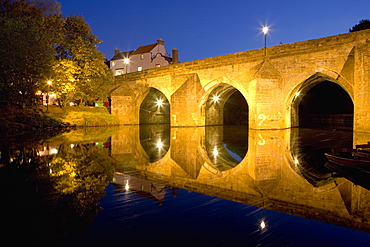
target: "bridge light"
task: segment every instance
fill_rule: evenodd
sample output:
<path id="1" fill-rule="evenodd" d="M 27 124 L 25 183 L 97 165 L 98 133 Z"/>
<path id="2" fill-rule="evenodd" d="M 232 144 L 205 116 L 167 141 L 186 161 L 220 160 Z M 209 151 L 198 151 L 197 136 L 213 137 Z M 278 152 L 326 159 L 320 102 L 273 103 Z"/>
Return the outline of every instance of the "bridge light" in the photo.
<path id="1" fill-rule="evenodd" d="M 265 223 L 263 219 L 260 224 L 261 229 L 263 229 L 267 226 L 266 225 Z"/>
<path id="2" fill-rule="evenodd" d="M 264 34 L 265 35 L 268 33 L 269 29 L 267 26 L 263 26 L 262 31 Z"/>
<path id="3" fill-rule="evenodd" d="M 128 191 L 129 189 L 129 184 L 128 179 L 125 186 L 125 190 Z"/>
<path id="4" fill-rule="evenodd" d="M 300 94 L 300 92 L 296 92 L 295 97 L 298 97 Z"/>
<path id="5" fill-rule="evenodd" d="M 298 165 L 299 163 L 298 159 L 296 158 L 294 158 L 294 161 L 295 165 Z"/>
<path id="6" fill-rule="evenodd" d="M 215 146 L 213 150 L 213 154 L 215 158 L 217 157 L 219 153 L 216 146 Z"/>
<path id="7" fill-rule="evenodd" d="M 219 96 L 215 95 L 214 97 L 213 95 L 213 100 L 214 102 L 218 102 L 219 100 Z"/>
<path id="8" fill-rule="evenodd" d="M 264 26 L 262 27 L 262 31 L 264 34 L 264 42 L 265 54 L 266 56 L 266 37 L 269 30 L 270 29 L 266 26 Z"/>
<path id="9" fill-rule="evenodd" d="M 160 107 L 161 106 L 163 105 L 163 100 L 160 99 L 156 101 L 156 105 Z"/>
<path id="10" fill-rule="evenodd" d="M 163 144 L 160 139 L 159 141 L 158 139 L 157 145 L 156 143 L 156 147 L 159 149 L 162 149 L 163 148 Z"/>

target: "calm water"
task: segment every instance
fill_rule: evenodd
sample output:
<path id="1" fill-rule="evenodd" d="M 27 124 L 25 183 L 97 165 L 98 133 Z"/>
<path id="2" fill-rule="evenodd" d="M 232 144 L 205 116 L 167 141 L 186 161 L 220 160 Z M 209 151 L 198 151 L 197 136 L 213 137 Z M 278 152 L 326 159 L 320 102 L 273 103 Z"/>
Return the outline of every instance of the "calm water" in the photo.
<path id="1" fill-rule="evenodd" d="M 355 134 L 349 131 L 302 129 L 267 131 L 253 131 L 240 127 L 174 128 L 164 125 L 128 126 L 110 129 L 94 128 L 77 130 L 46 140 L 3 140 L 1 146 L 1 159 L 0 176 L 1 186 L 2 238 L 4 242 L 11 241 L 11 245 L 26 244 L 57 246 L 263 246 L 370 246 L 370 191 L 366 179 L 357 181 L 355 175 L 351 176 L 352 181 L 325 167 L 326 160 L 324 153 L 335 147 L 351 147 L 355 144 L 366 143 L 370 137 L 363 133 Z"/>

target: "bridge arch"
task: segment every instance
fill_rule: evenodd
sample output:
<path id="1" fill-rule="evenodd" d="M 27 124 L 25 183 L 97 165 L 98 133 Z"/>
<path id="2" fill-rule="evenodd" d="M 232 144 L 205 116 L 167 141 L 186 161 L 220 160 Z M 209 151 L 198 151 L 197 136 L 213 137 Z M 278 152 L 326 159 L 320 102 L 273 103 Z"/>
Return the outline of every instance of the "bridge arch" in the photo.
<path id="1" fill-rule="evenodd" d="M 170 124 L 170 104 L 166 96 L 160 91 L 154 87 L 150 87 L 145 96 L 143 94 L 143 99 L 140 104 L 139 117 L 139 124 Z"/>
<path id="2" fill-rule="evenodd" d="M 322 124 L 328 124 L 328 114 L 336 114 L 342 113 L 342 117 L 341 121 L 346 121 L 344 128 L 353 129 L 353 97 L 351 93 L 353 90 L 352 85 L 347 82 L 349 81 L 332 71 L 328 71 L 330 75 L 319 72 L 313 74 L 305 79 L 293 89 L 291 94 L 289 96 L 291 100 L 290 113 L 291 127 L 330 127 L 328 126 L 318 126 L 319 122 Z M 338 118 L 338 114 L 337 116 L 332 116 L 334 119 L 331 123 L 335 127 L 336 118 Z M 338 110 L 341 105 L 345 110 Z M 324 112 L 327 119 L 324 121 Z M 331 77 L 335 75 L 337 79 Z M 308 117 L 308 113 L 310 113 L 311 117 Z M 303 114 L 307 114 L 304 118 Z M 339 104 L 338 105 L 334 107 L 335 104 Z M 311 99 L 315 97 L 315 100 Z M 338 100 L 339 97 L 342 100 Z M 346 116 L 343 115 L 345 112 Z"/>
<path id="3" fill-rule="evenodd" d="M 202 101 L 201 102 L 202 115 L 205 117 L 205 126 L 212 125 L 244 125 L 248 126 L 249 112 L 249 107 L 247 101 L 242 93 L 236 88 L 232 85 L 222 82 L 220 82 L 208 88 L 207 92 L 205 93 Z"/>

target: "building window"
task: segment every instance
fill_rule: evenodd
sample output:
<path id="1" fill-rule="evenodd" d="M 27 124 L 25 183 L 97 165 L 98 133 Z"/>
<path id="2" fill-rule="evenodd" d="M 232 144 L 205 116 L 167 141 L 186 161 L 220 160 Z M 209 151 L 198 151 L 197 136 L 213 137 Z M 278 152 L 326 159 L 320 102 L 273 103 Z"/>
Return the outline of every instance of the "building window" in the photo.
<path id="1" fill-rule="evenodd" d="M 142 71 L 142 67 L 140 65 L 138 68 L 138 71 Z"/>
<path id="2" fill-rule="evenodd" d="M 116 62 L 112 61 L 111 64 L 111 65 L 113 68 L 116 64 Z"/>
<path id="3" fill-rule="evenodd" d="M 140 57 L 142 61 L 144 58 L 144 54 L 141 54 Z"/>
<path id="4" fill-rule="evenodd" d="M 161 65 L 160 64 L 156 64 L 155 67 L 161 67 Z"/>
<path id="5" fill-rule="evenodd" d="M 124 74 L 124 70 L 122 69 L 118 69 L 116 70 L 115 71 L 115 75 L 120 75 Z"/>

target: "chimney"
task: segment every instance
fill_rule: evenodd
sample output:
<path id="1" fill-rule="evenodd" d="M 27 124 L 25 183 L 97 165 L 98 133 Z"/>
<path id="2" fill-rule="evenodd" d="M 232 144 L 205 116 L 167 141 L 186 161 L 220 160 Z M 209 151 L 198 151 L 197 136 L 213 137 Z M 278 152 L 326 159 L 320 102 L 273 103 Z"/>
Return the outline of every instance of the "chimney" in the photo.
<path id="1" fill-rule="evenodd" d="M 179 62 L 178 55 L 178 51 L 175 47 L 172 51 L 172 64 L 180 63 Z"/>
<path id="2" fill-rule="evenodd" d="M 120 53 L 120 52 L 117 47 L 114 51 L 114 55 L 116 55 Z"/>
<path id="3" fill-rule="evenodd" d="M 160 45 L 164 45 L 164 40 L 163 42 L 162 38 L 160 38 L 157 40 L 157 44 Z"/>

